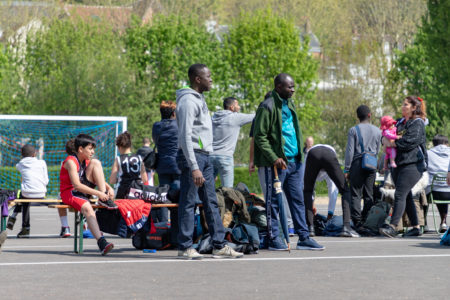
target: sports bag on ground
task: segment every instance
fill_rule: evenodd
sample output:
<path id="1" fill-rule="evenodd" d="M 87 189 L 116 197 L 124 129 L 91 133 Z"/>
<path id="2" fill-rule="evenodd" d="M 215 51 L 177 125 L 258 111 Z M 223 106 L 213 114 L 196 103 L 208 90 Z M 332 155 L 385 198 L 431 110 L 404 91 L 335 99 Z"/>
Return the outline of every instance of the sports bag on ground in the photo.
<path id="1" fill-rule="evenodd" d="M 163 222 L 153 224 L 156 230 L 155 234 L 149 232 L 149 227 L 145 226 L 141 229 L 134 235 L 132 239 L 132 243 L 135 248 L 140 250 L 145 249 L 153 249 L 162 250 L 170 248 L 172 246 L 170 242 L 170 223 Z"/>
<path id="2" fill-rule="evenodd" d="M 370 209 L 365 222 L 364 221 L 363 227 L 369 230 L 373 233 L 378 234 L 378 231 L 380 227 L 384 224 L 389 215 L 389 213 L 391 206 L 390 204 L 384 201 L 381 201 L 373 205 L 371 209 Z"/>

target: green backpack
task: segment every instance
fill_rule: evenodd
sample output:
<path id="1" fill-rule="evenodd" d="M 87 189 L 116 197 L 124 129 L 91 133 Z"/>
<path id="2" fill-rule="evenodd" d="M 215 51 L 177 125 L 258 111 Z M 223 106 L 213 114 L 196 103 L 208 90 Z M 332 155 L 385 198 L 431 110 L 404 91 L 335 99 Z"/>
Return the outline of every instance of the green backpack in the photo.
<path id="1" fill-rule="evenodd" d="M 391 206 L 388 202 L 381 201 L 372 206 L 367 216 L 367 218 L 363 226 L 364 227 L 377 234 L 380 227 L 385 223 L 389 216 L 389 213 Z"/>

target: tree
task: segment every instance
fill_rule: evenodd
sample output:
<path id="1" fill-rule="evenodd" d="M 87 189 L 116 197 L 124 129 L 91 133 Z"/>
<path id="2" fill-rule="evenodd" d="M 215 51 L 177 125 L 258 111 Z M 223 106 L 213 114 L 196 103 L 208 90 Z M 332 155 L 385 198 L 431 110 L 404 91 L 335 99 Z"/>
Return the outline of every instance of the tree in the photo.
<path id="1" fill-rule="evenodd" d="M 9 48 L 5 48 L 0 51 L 0 114 L 17 114 L 21 112 L 21 105 L 20 96 L 23 92 L 23 90 L 19 83 L 20 81 L 19 72 L 18 67 L 14 58 Z"/>
<path id="2" fill-rule="evenodd" d="M 126 49 L 130 64 L 135 65 L 140 82 L 148 86 L 150 93 L 154 96 L 152 101 L 159 104 L 163 100 L 175 100 L 175 94 L 176 90 L 188 84 L 188 78 L 187 73 L 189 66 L 195 63 L 204 63 L 211 69 L 214 85 L 213 89 L 209 94 L 207 103 L 211 109 L 222 101 L 218 97 L 221 86 L 220 82 L 222 62 L 220 45 L 215 36 L 207 32 L 205 27 L 197 23 L 194 18 L 184 18 L 171 15 L 169 16 L 157 15 L 151 24 L 142 26 L 136 22 L 127 31 L 125 38 Z"/>
<path id="3" fill-rule="evenodd" d="M 398 56 L 394 62 L 394 68 L 389 72 L 388 79 L 388 87 L 385 92 L 385 98 L 388 99 L 391 109 L 398 112 L 402 99 L 408 94 L 419 95 L 426 101 L 428 117 L 430 123 L 427 127 L 427 136 L 429 140 L 437 133 L 443 134 L 448 136 L 450 133 L 450 118 L 448 114 L 450 106 L 450 91 L 448 83 L 450 82 L 450 57 L 448 50 L 450 43 L 449 13 L 450 5 L 449 1 L 430 0 L 428 3 L 428 11 L 422 20 L 423 25 L 419 27 L 414 44 L 406 49 L 404 52 L 398 52 Z"/>
<path id="4" fill-rule="evenodd" d="M 308 40 L 301 42 L 300 33 L 292 21 L 280 18 L 270 11 L 259 11 L 253 14 L 243 13 L 235 20 L 230 28 L 229 34 L 224 37 L 224 59 L 229 67 L 229 74 L 223 77 L 229 92 L 245 100 L 247 110 L 252 111 L 256 109 L 266 93 L 274 88 L 273 80 L 276 75 L 282 72 L 290 74 L 296 83 L 296 92 L 293 97 L 298 107 L 310 107 L 315 91 L 314 84 L 316 83 L 318 62 L 308 54 Z M 309 110 L 313 114 L 316 110 Z M 299 114 L 302 115 L 302 109 Z"/>
<path id="5" fill-rule="evenodd" d="M 123 47 L 120 37 L 108 25 L 101 23 L 64 20 L 49 20 L 45 22 L 43 28 L 34 34 L 29 34 L 27 39 L 26 52 L 21 62 L 25 73 L 24 79 L 27 89 L 24 98 L 26 103 L 25 112 L 35 114 L 80 115 L 114 115 L 127 116 L 129 120 L 129 128 L 133 135 L 141 138 L 144 129 L 149 127 L 142 121 L 149 117 L 153 111 L 148 103 L 150 99 L 135 82 L 134 73 L 127 65 L 126 60 L 123 56 Z"/>

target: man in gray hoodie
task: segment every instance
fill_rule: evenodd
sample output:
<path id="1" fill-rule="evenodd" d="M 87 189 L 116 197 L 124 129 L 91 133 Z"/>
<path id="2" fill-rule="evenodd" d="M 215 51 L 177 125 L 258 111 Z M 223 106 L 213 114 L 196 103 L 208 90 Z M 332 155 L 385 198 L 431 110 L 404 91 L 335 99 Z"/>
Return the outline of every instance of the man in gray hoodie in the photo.
<path id="1" fill-rule="evenodd" d="M 254 118 L 255 114 L 248 114 L 240 113 L 240 107 L 236 98 L 232 97 L 228 97 L 224 99 L 223 104 L 224 110 L 221 110 L 215 113 L 212 118 L 213 130 L 213 146 L 214 154 L 210 156 L 214 169 L 214 177 L 220 175 L 221 184 L 225 187 L 233 187 L 234 179 L 234 161 L 233 157 L 240 129 L 244 125 L 252 122 Z"/>
<path id="2" fill-rule="evenodd" d="M 199 254 L 193 247 L 194 215 L 196 196 L 197 194 L 202 202 L 213 246 L 213 258 L 237 258 L 242 257 L 243 253 L 236 252 L 228 245 L 225 239 L 225 233 L 218 206 L 215 190 L 213 167 L 210 161 L 210 154 L 213 150 L 212 125 L 211 118 L 203 94 L 211 89 L 212 84 L 211 73 L 205 64 L 195 64 L 190 66 L 188 72 L 190 87 L 177 90 L 176 95 L 177 108 L 176 113 L 179 132 L 179 150 L 177 156 L 177 164 L 181 171 L 180 184 L 180 195 L 178 212 L 179 216 L 178 250 L 178 256 L 188 259 L 202 259 L 203 255 Z"/>
<path id="3" fill-rule="evenodd" d="M 381 130 L 370 123 L 371 117 L 371 112 L 369 107 L 365 105 L 360 105 L 356 111 L 357 116 L 359 120 L 359 124 L 349 129 L 348 134 L 348 138 L 345 155 L 345 166 L 344 170 L 345 178 L 350 181 L 351 199 L 351 218 L 356 227 L 360 229 L 365 220 L 370 209 L 373 205 L 373 188 L 376 177 L 376 170 L 366 170 L 362 168 L 362 160 L 363 152 L 370 152 L 377 156 L 381 145 Z M 364 206 L 361 213 L 361 201 L 362 197 L 364 201 Z M 364 149 L 361 148 L 361 143 Z M 362 138 L 361 142 L 359 136 Z M 358 133 L 359 129 L 360 135 Z"/>

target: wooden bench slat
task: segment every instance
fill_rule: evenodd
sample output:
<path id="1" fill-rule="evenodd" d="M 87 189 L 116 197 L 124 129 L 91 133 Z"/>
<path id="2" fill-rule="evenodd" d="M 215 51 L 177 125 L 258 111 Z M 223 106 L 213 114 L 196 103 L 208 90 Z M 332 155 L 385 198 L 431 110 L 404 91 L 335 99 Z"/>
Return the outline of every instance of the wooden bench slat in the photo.
<path id="1" fill-rule="evenodd" d="M 178 207 L 178 204 L 174 203 L 169 203 L 171 204 L 152 204 L 152 208 L 171 207 Z M 47 207 L 52 208 L 72 208 L 72 206 L 64 204 L 59 204 L 61 205 L 55 204 L 54 205 L 50 205 Z M 91 206 L 94 208 L 106 208 L 105 206 L 99 205 L 95 205 L 95 204 Z"/>

